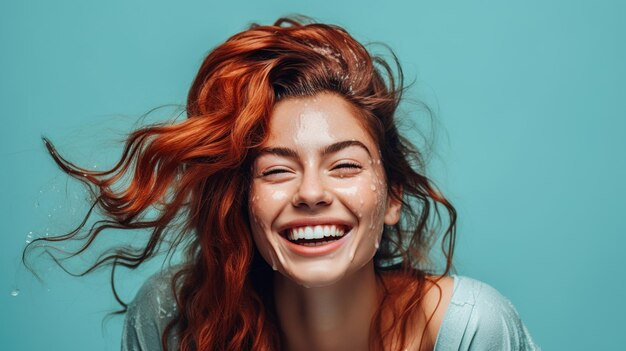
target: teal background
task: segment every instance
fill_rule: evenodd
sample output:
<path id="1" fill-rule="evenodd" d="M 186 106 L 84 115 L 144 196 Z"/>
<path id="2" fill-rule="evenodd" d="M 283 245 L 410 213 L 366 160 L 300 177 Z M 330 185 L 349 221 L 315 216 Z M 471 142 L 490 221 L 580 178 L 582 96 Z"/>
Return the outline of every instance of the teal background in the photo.
<path id="1" fill-rule="evenodd" d="M 45 281 L 39 282 L 20 265 L 20 255 L 28 235 L 58 234 L 74 225 L 85 209 L 80 188 L 67 180 L 46 155 L 39 136 L 48 135 L 67 157 L 91 168 L 104 168 L 116 159 L 120 140 L 144 112 L 165 104 L 182 104 L 199 62 L 210 49 L 252 22 L 269 23 L 282 15 L 300 13 L 344 26 L 361 41 L 379 41 L 391 45 L 404 66 L 408 80 L 417 81 L 408 96 L 426 101 L 436 111 L 436 149 L 431 160 L 431 175 L 458 208 L 460 217 L 456 263 L 458 272 L 487 282 L 511 299 L 537 342 L 546 350 L 618 350 L 626 343 L 624 328 L 626 285 L 622 252 L 626 244 L 625 204 L 626 96 L 626 3 L 619 1 L 458 1 L 178 1 L 132 0 L 86 1 L 4 0 L 0 5 L 0 155 L 2 162 L 0 177 L 0 338 L 3 350 L 119 350 L 122 317 L 114 317 L 102 324 L 104 316 L 115 308 L 105 273 L 78 279 L 67 276 L 43 256 L 35 265 Z M 119 278 L 123 297 L 130 300 L 146 274 L 160 267 L 157 262 L 137 273 L 125 273 Z M 171 116 L 171 110 L 157 113 L 155 119 Z M 125 240 L 114 232 L 107 242 Z M 405 111 L 417 111 L 408 104 Z"/>

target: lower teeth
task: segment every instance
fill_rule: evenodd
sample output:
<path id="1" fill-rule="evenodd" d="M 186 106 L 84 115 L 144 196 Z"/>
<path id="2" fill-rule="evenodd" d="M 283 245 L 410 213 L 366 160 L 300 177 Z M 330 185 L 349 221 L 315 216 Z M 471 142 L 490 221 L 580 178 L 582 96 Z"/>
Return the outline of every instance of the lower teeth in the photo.
<path id="1" fill-rule="evenodd" d="M 330 240 L 332 241 L 313 242 L 310 242 L 298 243 L 299 245 L 308 246 L 319 246 L 327 244 L 332 242 L 335 240 Z"/>
<path id="2" fill-rule="evenodd" d="M 289 240 L 293 243 L 299 245 L 312 247 L 317 246 L 325 245 L 336 241 L 342 238 L 340 237 L 336 237 L 328 240 L 316 239 L 307 239 Z"/>

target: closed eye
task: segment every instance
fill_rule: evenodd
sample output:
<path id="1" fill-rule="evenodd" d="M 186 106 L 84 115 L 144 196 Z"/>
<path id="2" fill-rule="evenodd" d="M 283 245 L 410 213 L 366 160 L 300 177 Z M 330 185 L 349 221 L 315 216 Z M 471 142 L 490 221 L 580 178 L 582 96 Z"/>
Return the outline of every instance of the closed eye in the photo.
<path id="1" fill-rule="evenodd" d="M 333 174 L 340 177 L 340 178 L 349 177 L 359 174 L 362 170 L 362 166 L 360 164 L 352 162 L 342 162 L 333 167 L 330 171 Z"/>
<path id="2" fill-rule="evenodd" d="M 356 163 L 346 162 L 347 163 L 342 163 L 338 165 L 337 165 L 332 169 L 362 169 L 361 165 L 360 165 Z"/>
<path id="3" fill-rule="evenodd" d="M 277 168 L 273 168 L 275 169 L 271 169 L 263 171 L 261 174 L 262 177 L 268 176 L 276 174 L 286 173 L 289 172 L 287 169 Z"/>

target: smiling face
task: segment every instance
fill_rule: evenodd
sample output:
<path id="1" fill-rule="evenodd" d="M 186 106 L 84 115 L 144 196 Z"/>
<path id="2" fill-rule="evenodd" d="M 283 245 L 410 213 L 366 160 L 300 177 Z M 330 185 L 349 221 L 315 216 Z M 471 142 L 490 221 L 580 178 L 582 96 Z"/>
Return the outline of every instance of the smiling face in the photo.
<path id="1" fill-rule="evenodd" d="M 389 196 L 377 145 L 360 123 L 354 109 L 347 101 L 335 94 L 321 93 L 312 97 L 288 98 L 276 104 L 270 119 L 269 140 L 262 147 L 253 165 L 253 178 L 250 191 L 249 209 L 252 232 L 257 247 L 268 264 L 288 278 L 303 286 L 312 287 L 329 285 L 358 270 L 372 260 L 381 238 L 384 224 L 395 224 L 399 218 L 400 204 Z"/>

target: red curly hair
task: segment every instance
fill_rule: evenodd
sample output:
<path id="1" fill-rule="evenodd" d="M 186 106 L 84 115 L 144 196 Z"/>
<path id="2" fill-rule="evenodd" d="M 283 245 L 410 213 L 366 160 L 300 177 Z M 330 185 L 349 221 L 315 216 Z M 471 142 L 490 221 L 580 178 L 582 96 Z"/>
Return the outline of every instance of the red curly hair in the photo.
<path id="1" fill-rule="evenodd" d="M 252 26 L 212 50 L 202 64 L 189 92 L 186 110 L 188 118 L 180 123 L 153 125 L 134 131 L 128 138 L 120 161 L 108 171 L 91 171 L 77 166 L 60 156 L 48 139 L 44 141 L 52 157 L 66 173 L 88 185 L 95 195 L 95 200 L 84 222 L 74 231 L 65 235 L 38 239 L 30 245 L 43 242 L 83 239 L 84 243 L 73 255 L 82 254 L 105 229 L 151 229 L 148 241 L 140 248 L 121 247 L 104 255 L 83 274 L 105 265 L 111 265 L 111 282 L 115 298 L 126 307 L 117 294 L 113 280 L 116 267 L 135 268 L 158 253 L 161 246 L 168 243 L 172 250 L 184 244 L 186 259 L 173 278 L 172 287 L 179 311 L 162 336 L 162 347 L 167 350 L 169 338 L 177 334 L 180 350 L 281 350 L 281 333 L 275 312 L 272 287 L 272 270 L 259 254 L 252 239 L 248 216 L 247 199 L 250 181 L 250 167 L 255 151 L 266 140 L 270 115 L 276 102 L 288 97 L 309 96 L 326 91 L 334 92 L 354 105 L 380 149 L 389 190 L 403 205 L 401 221 L 397 225 L 385 227 L 380 247 L 374 258 L 376 275 L 384 286 L 385 296 L 371 324 L 370 345 L 372 350 L 384 350 L 391 335 L 400 335 L 399 345 L 404 345 L 409 318 L 420 308 L 427 274 L 432 273 L 428 253 L 439 232 L 443 233 L 442 248 L 446 261 L 442 277 L 450 272 L 455 239 L 456 211 L 423 174 L 423 158 L 413 145 L 399 134 L 394 116 L 404 88 L 400 66 L 394 72 L 384 59 L 372 55 L 341 27 L 323 24 L 302 24 L 292 19 L 279 19 L 273 26 Z M 105 216 L 83 235 L 78 235 L 95 208 Z M 381 326 L 381 311 L 396 308 L 396 318 L 388 329 Z M 381 272 L 397 272 L 411 278 L 391 283 L 380 280 Z M 398 305 L 395 297 L 402 291 L 412 293 L 407 303 Z M 433 230 L 444 222 L 440 217 L 440 207 L 447 211 L 447 227 L 441 231 Z M 145 213 L 157 209 L 157 218 L 147 219 Z M 401 195 L 393 189 L 402 189 Z"/>

